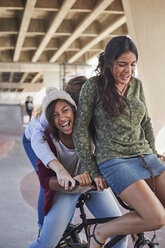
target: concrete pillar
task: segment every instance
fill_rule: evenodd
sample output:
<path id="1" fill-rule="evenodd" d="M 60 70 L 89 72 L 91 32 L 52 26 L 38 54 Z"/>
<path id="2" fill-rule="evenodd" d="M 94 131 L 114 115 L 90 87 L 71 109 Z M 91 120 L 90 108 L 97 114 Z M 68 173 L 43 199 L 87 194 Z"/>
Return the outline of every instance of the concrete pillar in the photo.
<path id="1" fill-rule="evenodd" d="M 155 134 L 165 125 L 165 97 L 164 93 L 165 85 L 165 75 L 164 71 L 165 63 L 165 42 L 164 44 L 165 36 L 165 0 L 122 0 L 125 13 L 126 14 L 128 29 L 130 36 L 135 42 L 138 48 L 139 54 L 139 58 L 138 67 L 139 77 L 142 81 L 144 86 L 145 94 L 147 102 L 150 115 L 152 119 L 154 128 Z"/>
<path id="2" fill-rule="evenodd" d="M 52 86 L 57 87 L 55 88 L 61 89 L 61 85 L 60 70 L 60 66 L 58 65 L 56 65 L 54 70 L 53 72 L 51 71 L 47 71 L 49 72 L 45 71 L 43 73 L 44 83 L 45 87 Z"/>

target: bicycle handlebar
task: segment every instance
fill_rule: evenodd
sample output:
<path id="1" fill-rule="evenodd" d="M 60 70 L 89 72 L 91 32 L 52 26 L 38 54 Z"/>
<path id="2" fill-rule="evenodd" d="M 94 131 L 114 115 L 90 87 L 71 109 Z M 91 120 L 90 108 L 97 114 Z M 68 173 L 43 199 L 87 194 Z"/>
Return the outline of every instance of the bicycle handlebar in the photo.
<path id="1" fill-rule="evenodd" d="M 75 179 L 76 184 L 75 182 L 75 186 L 79 186 L 81 184 L 76 180 Z M 73 186 L 72 185 L 71 181 L 69 181 L 69 187 Z"/>
<path id="2" fill-rule="evenodd" d="M 93 180 L 92 179 L 92 184 L 91 185 L 95 187 L 96 188 L 97 188 L 96 185 L 95 181 Z M 75 179 L 76 184 L 75 182 L 75 186 L 80 186 L 80 183 L 76 180 Z M 72 184 L 69 180 L 69 187 L 73 186 L 72 185 Z"/>

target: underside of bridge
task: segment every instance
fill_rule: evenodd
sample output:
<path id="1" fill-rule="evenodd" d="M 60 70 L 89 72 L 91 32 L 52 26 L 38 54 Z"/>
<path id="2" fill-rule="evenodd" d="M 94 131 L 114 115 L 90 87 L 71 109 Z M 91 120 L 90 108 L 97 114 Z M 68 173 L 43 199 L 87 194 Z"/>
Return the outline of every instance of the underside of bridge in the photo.
<path id="1" fill-rule="evenodd" d="M 104 48 L 108 40 L 117 35 L 128 35 L 126 20 L 121 0 L 33 0 L 0 0 L 0 60 L 1 64 L 0 69 L 0 91 L 29 91 L 29 83 L 31 91 L 39 89 L 43 83 L 43 71 L 47 70 L 48 64 L 66 64 L 83 65 L 87 63 L 93 58 L 97 56 Z M 28 66 L 28 63 L 33 63 L 33 65 Z"/>

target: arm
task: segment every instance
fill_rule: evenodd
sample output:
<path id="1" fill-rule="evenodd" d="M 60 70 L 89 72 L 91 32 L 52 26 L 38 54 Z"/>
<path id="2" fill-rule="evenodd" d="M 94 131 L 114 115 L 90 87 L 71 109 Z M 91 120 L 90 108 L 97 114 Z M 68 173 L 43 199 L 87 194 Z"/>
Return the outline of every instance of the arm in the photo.
<path id="1" fill-rule="evenodd" d="M 89 137 L 88 132 L 89 123 L 93 114 L 93 110 L 95 106 L 95 103 L 97 95 L 96 83 L 90 79 L 85 83 L 85 84 L 82 89 L 80 95 L 77 113 L 76 115 L 76 119 L 74 127 L 73 138 L 76 150 L 79 158 L 82 165 L 90 175 L 93 179 L 94 178 L 101 175 L 98 171 L 96 161 L 94 156 L 91 150 L 90 141 Z"/>
<path id="2" fill-rule="evenodd" d="M 49 181 L 49 186 L 51 190 L 56 191 L 64 191 L 64 188 L 61 186 L 59 184 L 56 176 L 52 176 Z"/>
<path id="3" fill-rule="evenodd" d="M 46 140 L 43 139 L 44 133 L 48 126 L 48 124 L 46 120 L 45 119 L 44 115 L 42 114 L 38 120 L 36 126 L 36 127 L 33 132 L 31 138 L 31 144 L 32 148 L 34 151 L 37 157 L 42 161 L 45 166 L 47 166 L 49 162 L 55 160 L 56 158 L 54 154 L 50 149 L 48 144 Z"/>
<path id="4" fill-rule="evenodd" d="M 155 143 L 155 139 L 153 130 L 151 120 L 151 118 L 149 117 L 146 103 L 144 95 L 144 93 L 143 88 L 141 83 L 140 94 L 140 100 L 144 103 L 146 111 L 146 113 L 141 123 L 141 125 L 144 131 L 146 140 L 147 140 L 151 148 L 156 155 L 157 151 L 156 153 Z"/>
<path id="5" fill-rule="evenodd" d="M 62 187 L 59 183 L 55 172 L 51 169 L 49 169 L 43 165 L 43 163 L 38 158 L 37 163 L 38 170 L 37 172 L 39 179 L 41 185 L 43 189 L 47 190 L 60 191 L 64 192 L 69 193 L 68 189 L 71 190 L 72 188 L 73 187 L 66 188 Z M 74 180 L 77 180 L 80 184 L 80 186 L 90 186 L 92 182 L 92 181 L 88 173 L 84 172 L 86 173 L 83 173 L 74 177 Z"/>
<path id="6" fill-rule="evenodd" d="M 78 181 L 81 187 L 82 186 L 91 186 L 92 181 L 89 174 L 85 172 L 86 173 L 83 173 L 74 177 L 74 180 Z M 51 190 L 64 191 L 63 187 L 60 186 L 58 182 L 57 177 L 53 176 L 55 177 L 51 177 L 49 182 L 49 186 Z"/>
<path id="7" fill-rule="evenodd" d="M 43 189 L 48 190 L 53 190 L 64 191 L 65 188 L 65 190 L 72 189 L 75 185 L 75 181 L 65 169 L 60 162 L 56 159 L 56 163 L 58 168 L 58 165 L 62 167 L 62 172 L 57 172 L 60 174 L 55 173 L 55 170 L 58 171 L 57 169 L 53 170 L 54 169 L 49 169 L 43 165 L 42 161 L 38 159 L 37 162 L 38 171 L 37 172 L 39 179 L 41 185 Z M 69 181 L 72 182 L 72 186 L 69 187 L 68 184 Z M 64 173 L 65 171 L 66 173 L 66 174 Z"/>
<path id="8" fill-rule="evenodd" d="M 56 174 L 58 182 L 58 184 L 66 190 L 71 189 L 75 187 L 75 181 L 63 166 L 58 160 L 57 158 L 55 159 L 48 164 L 48 167 L 52 169 Z M 69 186 L 69 182 L 71 182 L 71 186 Z"/>
<path id="9" fill-rule="evenodd" d="M 148 141 L 150 146 L 155 154 L 157 154 L 157 156 L 164 164 L 165 162 L 165 155 L 159 154 L 158 155 L 155 147 L 155 139 L 153 130 L 150 117 L 148 115 L 148 111 L 146 111 L 146 114 L 142 121 L 142 126 L 145 133 L 145 136 Z M 143 88 L 141 84 L 141 88 L 140 97 L 142 101 L 143 101 L 146 107 L 146 110 L 147 108 L 144 95 Z"/>

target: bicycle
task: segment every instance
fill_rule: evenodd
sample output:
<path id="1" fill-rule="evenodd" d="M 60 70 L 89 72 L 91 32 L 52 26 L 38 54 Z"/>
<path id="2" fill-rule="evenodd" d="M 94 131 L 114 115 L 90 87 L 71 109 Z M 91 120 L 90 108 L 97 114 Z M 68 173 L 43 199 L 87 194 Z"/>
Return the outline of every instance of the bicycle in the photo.
<path id="1" fill-rule="evenodd" d="M 88 193 L 85 193 L 80 196 L 76 206 L 80 211 L 80 217 L 82 221 L 80 224 L 74 225 L 71 228 L 70 224 L 64 233 L 59 243 L 55 248 L 85 248 L 89 247 L 87 242 L 82 242 L 79 236 L 79 233 L 84 229 L 86 237 L 87 241 L 88 240 L 88 236 L 87 229 L 88 225 L 99 223 L 104 223 L 112 220 L 119 217 L 119 216 L 106 218 L 102 218 L 88 219 L 87 220 L 85 212 L 84 207 L 85 202 L 92 196 Z M 137 233 L 137 239 L 133 247 L 136 248 L 140 248 L 144 247 L 155 248 L 159 246 L 159 242 L 155 241 L 156 237 L 156 233 L 154 232 L 153 236 L 150 240 L 143 232 L 141 233 Z M 127 235 L 118 235 L 105 244 L 104 248 L 111 248 L 123 238 Z M 117 196 L 116 196 L 121 206 L 130 211 L 133 211 L 133 209 L 125 203 Z"/>

